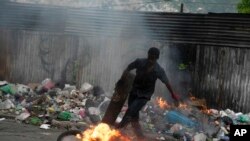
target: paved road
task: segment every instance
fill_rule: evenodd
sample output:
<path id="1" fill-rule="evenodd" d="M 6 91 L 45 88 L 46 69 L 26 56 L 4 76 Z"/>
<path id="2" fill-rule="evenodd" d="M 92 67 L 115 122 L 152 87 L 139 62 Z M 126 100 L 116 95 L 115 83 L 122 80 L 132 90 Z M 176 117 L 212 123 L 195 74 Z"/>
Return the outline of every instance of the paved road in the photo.
<path id="1" fill-rule="evenodd" d="M 7 119 L 6 120 L 0 121 L 0 141 L 56 141 L 56 139 L 60 133 L 61 133 L 65 130 L 54 129 L 50 129 L 46 130 L 44 129 L 39 129 L 39 127 L 37 126 L 30 125 L 21 123 L 17 123 L 15 120 L 11 120 Z"/>

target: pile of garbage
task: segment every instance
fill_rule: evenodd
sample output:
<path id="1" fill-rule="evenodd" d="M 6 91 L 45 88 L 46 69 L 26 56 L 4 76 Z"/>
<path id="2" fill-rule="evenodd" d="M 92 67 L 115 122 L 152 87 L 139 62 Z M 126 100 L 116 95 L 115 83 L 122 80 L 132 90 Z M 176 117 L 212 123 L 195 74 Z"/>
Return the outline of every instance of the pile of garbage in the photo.
<path id="1" fill-rule="evenodd" d="M 87 83 L 82 84 L 80 90 L 76 89 L 76 86 L 66 84 L 63 88 L 59 88 L 59 85 L 55 83 L 50 79 L 46 79 L 39 84 L 34 84 L 34 83 L 26 85 L 20 84 L 12 84 L 5 81 L 0 81 L 0 117 L 14 117 L 18 121 L 35 125 L 38 125 L 42 128 L 48 129 L 52 126 L 60 128 L 75 128 L 82 129 L 87 128 L 90 124 L 94 124 L 99 123 L 109 103 L 110 99 L 106 96 L 104 91 L 101 87 L 97 86 L 92 86 L 91 84 Z"/>
<path id="2" fill-rule="evenodd" d="M 66 84 L 62 86 L 47 78 L 40 83 L 31 83 L 26 85 L 20 84 L 12 84 L 5 81 L 0 81 L 0 118 L 14 118 L 17 122 L 21 122 L 36 125 L 43 129 L 58 128 L 74 129 L 83 130 L 87 129 L 91 125 L 99 124 L 104 115 L 110 101 L 110 98 L 106 92 L 99 86 L 94 86 L 88 83 L 83 83 L 79 89 L 78 89 L 73 85 Z M 158 103 L 159 99 L 158 97 L 153 97 L 143 109 L 140 116 L 143 129 L 148 133 L 157 135 L 157 140 L 183 140 L 188 141 L 225 140 L 225 141 L 229 140 L 230 124 L 250 124 L 250 114 L 236 113 L 229 109 L 224 110 L 208 109 L 204 99 L 191 98 L 183 103 L 179 105 L 179 107 L 168 105 L 163 106 Z M 117 123 L 121 120 L 128 106 L 124 105 L 121 113 L 117 119 Z"/>
<path id="3" fill-rule="evenodd" d="M 185 100 L 185 103 L 180 103 L 179 106 L 165 105 L 165 107 L 159 104 L 159 98 L 157 97 L 147 104 L 147 105 L 142 112 L 142 117 L 146 121 L 142 123 L 147 131 L 152 133 L 153 132 L 158 134 L 160 140 L 172 140 L 197 141 L 229 141 L 230 131 L 230 125 L 250 125 L 250 113 L 244 114 L 240 112 L 236 113 L 229 109 L 224 110 L 210 109 L 207 108 L 205 99 L 198 99 L 194 97 L 190 97 L 190 99 Z M 168 138 L 172 136 L 174 138 Z"/>

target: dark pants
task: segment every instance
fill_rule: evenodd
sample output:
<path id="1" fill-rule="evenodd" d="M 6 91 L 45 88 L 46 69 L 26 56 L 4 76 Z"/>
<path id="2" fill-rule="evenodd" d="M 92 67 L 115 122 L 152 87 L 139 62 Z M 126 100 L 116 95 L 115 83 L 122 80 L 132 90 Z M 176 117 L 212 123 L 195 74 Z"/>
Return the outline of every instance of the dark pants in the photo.
<path id="1" fill-rule="evenodd" d="M 143 136 L 141 129 L 141 127 L 139 123 L 139 113 L 140 111 L 147 102 L 149 100 L 146 98 L 142 98 L 135 95 L 130 94 L 128 101 L 128 108 L 122 120 L 118 126 L 118 128 L 122 128 L 126 126 L 130 121 L 132 126 L 133 127 L 135 132 L 137 135 L 138 136 Z"/>

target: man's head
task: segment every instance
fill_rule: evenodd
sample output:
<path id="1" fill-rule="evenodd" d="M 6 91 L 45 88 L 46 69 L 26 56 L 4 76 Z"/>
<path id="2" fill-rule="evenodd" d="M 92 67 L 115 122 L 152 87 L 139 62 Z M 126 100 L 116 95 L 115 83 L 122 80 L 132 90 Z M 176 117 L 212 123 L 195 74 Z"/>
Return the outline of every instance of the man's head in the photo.
<path id="1" fill-rule="evenodd" d="M 150 63 L 150 64 L 154 64 L 157 60 L 159 57 L 160 53 L 159 49 L 155 47 L 151 47 L 148 51 L 148 59 Z"/>

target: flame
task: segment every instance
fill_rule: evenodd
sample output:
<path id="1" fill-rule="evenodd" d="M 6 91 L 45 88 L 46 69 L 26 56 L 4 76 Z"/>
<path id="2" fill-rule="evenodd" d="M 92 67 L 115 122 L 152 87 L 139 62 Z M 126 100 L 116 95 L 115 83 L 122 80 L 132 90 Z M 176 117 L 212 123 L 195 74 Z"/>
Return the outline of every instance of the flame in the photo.
<path id="1" fill-rule="evenodd" d="M 186 109 L 187 108 L 187 104 L 183 103 L 180 103 L 178 106 L 178 108 Z"/>
<path id="2" fill-rule="evenodd" d="M 93 126 L 83 132 L 82 135 L 77 134 L 79 135 L 75 136 L 82 141 L 132 141 L 129 138 L 121 134 L 118 130 L 112 129 L 111 129 L 109 125 L 104 123 L 101 123 L 96 126 Z"/>
<path id="3" fill-rule="evenodd" d="M 192 97 L 191 95 L 190 100 L 194 101 L 196 99 L 193 95 Z"/>
<path id="4" fill-rule="evenodd" d="M 166 109 L 172 107 L 167 103 L 168 102 L 162 99 L 164 98 L 161 97 L 157 97 L 156 100 L 157 103 L 161 109 Z"/>
<path id="5" fill-rule="evenodd" d="M 201 110 L 204 114 L 208 114 L 208 115 L 212 114 L 212 111 L 211 110 L 206 107 L 208 106 L 203 105 L 202 110 Z"/>
<path id="6" fill-rule="evenodd" d="M 209 115 L 213 113 L 210 111 L 212 110 L 208 109 L 204 112 Z"/>

